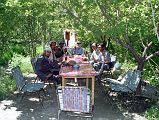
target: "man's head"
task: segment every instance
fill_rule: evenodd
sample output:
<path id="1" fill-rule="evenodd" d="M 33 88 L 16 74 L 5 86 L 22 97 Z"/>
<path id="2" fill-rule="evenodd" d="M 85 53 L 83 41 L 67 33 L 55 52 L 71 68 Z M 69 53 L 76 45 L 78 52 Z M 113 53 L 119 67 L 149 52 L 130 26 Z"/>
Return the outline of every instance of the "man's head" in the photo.
<path id="1" fill-rule="evenodd" d="M 104 49 L 104 45 L 103 44 L 99 44 L 98 47 L 98 49 L 102 52 Z"/>
<path id="2" fill-rule="evenodd" d="M 53 40 L 50 44 L 51 49 L 54 50 L 55 50 L 56 46 L 57 43 L 54 41 Z"/>
<path id="3" fill-rule="evenodd" d="M 97 49 L 97 44 L 96 43 L 92 43 L 92 49 L 95 50 Z"/>
<path id="4" fill-rule="evenodd" d="M 51 48 L 45 48 L 44 51 L 44 55 L 45 57 L 49 57 L 51 53 Z"/>
<path id="5" fill-rule="evenodd" d="M 59 43 L 59 47 L 62 48 L 63 48 L 65 43 L 62 41 Z"/>
<path id="6" fill-rule="evenodd" d="M 101 51 L 103 51 L 102 46 L 100 43 L 98 46 L 99 51 L 103 52 Z"/>
<path id="7" fill-rule="evenodd" d="M 77 41 L 76 46 L 76 48 L 80 48 L 81 46 L 81 42 Z"/>

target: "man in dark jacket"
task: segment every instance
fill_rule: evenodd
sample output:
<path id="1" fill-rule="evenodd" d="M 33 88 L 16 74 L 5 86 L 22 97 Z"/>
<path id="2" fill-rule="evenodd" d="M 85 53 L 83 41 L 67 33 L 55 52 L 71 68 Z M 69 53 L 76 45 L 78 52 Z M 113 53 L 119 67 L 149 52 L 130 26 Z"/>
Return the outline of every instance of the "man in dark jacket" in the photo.
<path id="1" fill-rule="evenodd" d="M 43 55 L 38 58 L 36 63 L 35 70 L 36 68 L 36 73 L 41 80 L 44 81 L 54 81 L 58 82 L 58 75 L 55 75 L 54 73 L 55 71 L 59 71 L 59 68 L 55 67 L 57 66 L 55 65 L 48 59 L 51 53 L 51 49 L 50 48 L 46 48 L 44 51 Z"/>

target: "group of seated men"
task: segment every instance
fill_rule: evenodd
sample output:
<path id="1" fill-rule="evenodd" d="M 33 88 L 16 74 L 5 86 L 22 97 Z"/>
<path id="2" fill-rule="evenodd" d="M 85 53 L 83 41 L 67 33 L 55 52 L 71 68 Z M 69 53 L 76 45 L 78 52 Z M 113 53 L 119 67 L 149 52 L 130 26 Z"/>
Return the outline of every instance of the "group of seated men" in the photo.
<path id="1" fill-rule="evenodd" d="M 59 83 L 58 78 L 61 63 L 63 60 L 63 56 L 64 54 L 68 54 L 67 48 L 64 47 L 64 42 L 60 42 L 58 46 L 57 43 L 58 42 L 53 41 L 50 43 L 50 47 L 44 49 L 44 50 L 43 54 L 38 57 L 36 63 L 35 67 L 36 71 L 36 73 L 41 80 L 44 81 L 53 81 Z M 102 44 L 96 45 L 98 44 L 94 43 L 92 45 L 93 52 L 91 53 L 90 60 L 91 65 L 93 66 L 98 75 L 105 69 L 108 69 L 111 65 L 110 55 L 108 51 L 106 51 L 105 46 Z M 84 55 L 84 50 L 80 45 L 82 44 L 79 42 L 77 42 L 75 47 L 72 49 L 71 50 L 70 54 L 75 55 Z"/>
<path id="2" fill-rule="evenodd" d="M 57 42 L 53 41 L 50 43 L 50 47 L 45 48 L 43 54 L 38 57 L 36 62 L 35 67 L 36 73 L 41 80 L 44 81 L 53 81 L 58 83 L 58 78 L 60 67 L 60 65 L 63 60 L 63 56 L 64 54 L 68 54 L 67 48 L 64 47 L 65 42 L 60 42 L 58 45 Z M 78 42 L 77 42 L 75 47 L 72 49 L 70 54 L 75 55 L 75 54 L 78 55 L 83 55 L 84 53 L 83 47 L 82 49 L 80 45 L 82 43 Z"/>
<path id="3" fill-rule="evenodd" d="M 104 71 L 102 70 L 107 70 L 112 67 L 112 64 L 110 54 L 106 49 L 105 45 L 103 44 L 98 44 L 98 45 L 95 43 L 92 44 L 92 49 L 93 51 L 90 57 L 90 62 L 91 64 L 94 68 L 97 73 L 97 75 L 99 75 Z"/>

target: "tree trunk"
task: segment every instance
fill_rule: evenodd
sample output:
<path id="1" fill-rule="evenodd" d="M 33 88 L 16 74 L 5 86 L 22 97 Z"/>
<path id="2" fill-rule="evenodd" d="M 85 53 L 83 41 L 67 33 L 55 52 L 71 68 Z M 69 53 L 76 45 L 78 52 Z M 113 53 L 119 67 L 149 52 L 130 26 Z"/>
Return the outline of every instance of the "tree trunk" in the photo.
<path id="1" fill-rule="evenodd" d="M 136 60 L 138 65 L 137 70 L 141 71 L 142 72 L 143 71 L 145 62 L 143 57 L 139 57 L 139 58 L 140 59 Z"/>
<path id="2" fill-rule="evenodd" d="M 138 61 L 138 65 L 137 70 L 143 71 L 144 67 L 144 61 Z"/>
<path id="3" fill-rule="evenodd" d="M 136 91 L 136 94 L 140 95 L 142 90 L 141 91 L 142 83 L 142 75 L 144 67 L 145 62 L 143 57 L 140 57 L 138 61 L 137 62 L 138 65 L 137 70 L 141 71 L 141 76 L 139 84 Z"/>

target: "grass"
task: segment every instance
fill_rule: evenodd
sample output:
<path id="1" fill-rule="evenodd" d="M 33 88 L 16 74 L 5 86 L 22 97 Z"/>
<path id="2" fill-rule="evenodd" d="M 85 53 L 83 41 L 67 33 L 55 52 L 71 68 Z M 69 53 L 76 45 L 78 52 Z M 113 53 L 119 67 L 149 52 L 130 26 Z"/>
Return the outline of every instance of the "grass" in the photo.
<path id="1" fill-rule="evenodd" d="M 148 120 L 159 120 L 159 107 L 158 106 L 154 106 L 152 107 L 145 112 L 145 115 Z"/>

